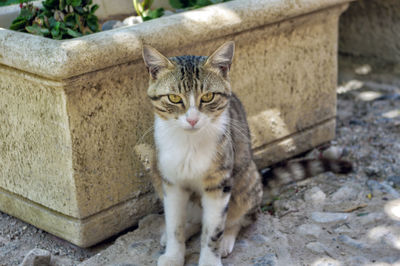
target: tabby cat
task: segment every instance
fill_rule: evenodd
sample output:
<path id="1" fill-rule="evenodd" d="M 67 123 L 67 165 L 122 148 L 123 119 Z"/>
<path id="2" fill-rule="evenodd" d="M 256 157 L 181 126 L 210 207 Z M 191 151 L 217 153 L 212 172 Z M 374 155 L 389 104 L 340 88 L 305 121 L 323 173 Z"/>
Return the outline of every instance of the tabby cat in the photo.
<path id="1" fill-rule="evenodd" d="M 182 56 L 167 58 L 155 49 L 147 45 L 143 46 L 143 58 L 150 75 L 148 95 L 154 107 L 155 118 L 154 133 L 157 152 L 157 173 L 154 177 L 153 184 L 164 204 L 166 228 L 161 242 L 166 242 L 166 251 L 158 260 L 158 266 L 179 266 L 184 264 L 185 240 L 201 230 L 201 248 L 199 266 L 215 266 L 222 265 L 221 258 L 228 255 L 232 252 L 236 238 L 241 228 L 252 222 L 263 195 L 263 181 L 252 158 L 249 130 L 244 109 L 241 103 L 232 91 L 229 80 L 229 73 L 234 53 L 234 42 L 226 42 L 210 56 Z M 266 184 L 273 187 L 325 171 L 346 172 L 350 166 L 340 161 L 309 160 L 304 162 L 297 162 L 272 171 Z"/>

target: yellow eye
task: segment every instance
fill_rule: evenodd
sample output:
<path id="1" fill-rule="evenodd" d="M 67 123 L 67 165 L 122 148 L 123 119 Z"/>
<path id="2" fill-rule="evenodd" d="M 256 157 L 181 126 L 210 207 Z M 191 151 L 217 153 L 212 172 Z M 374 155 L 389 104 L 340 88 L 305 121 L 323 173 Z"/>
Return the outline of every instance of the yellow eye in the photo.
<path id="1" fill-rule="evenodd" d="M 169 96 L 168 94 L 168 99 L 173 103 L 178 104 L 176 103 L 180 103 L 182 102 L 182 98 L 179 96 L 174 94 L 170 94 Z"/>
<path id="2" fill-rule="evenodd" d="M 209 92 L 205 94 L 203 96 L 202 94 L 201 101 L 206 103 L 212 101 L 214 97 L 214 93 L 210 92 Z"/>

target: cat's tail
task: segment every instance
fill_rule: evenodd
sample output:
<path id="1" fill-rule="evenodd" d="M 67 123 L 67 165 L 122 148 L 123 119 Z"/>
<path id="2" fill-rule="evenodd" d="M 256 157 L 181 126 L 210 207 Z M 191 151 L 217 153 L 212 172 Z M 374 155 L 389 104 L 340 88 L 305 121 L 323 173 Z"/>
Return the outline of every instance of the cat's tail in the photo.
<path id="1" fill-rule="evenodd" d="M 262 179 L 264 186 L 268 189 L 274 190 L 280 188 L 284 185 L 297 181 L 303 180 L 307 178 L 315 176 L 321 173 L 330 171 L 334 173 L 341 174 L 346 174 L 352 172 L 353 166 L 351 162 L 346 160 L 341 159 L 323 158 L 303 158 L 279 164 L 266 170 L 262 172 Z"/>

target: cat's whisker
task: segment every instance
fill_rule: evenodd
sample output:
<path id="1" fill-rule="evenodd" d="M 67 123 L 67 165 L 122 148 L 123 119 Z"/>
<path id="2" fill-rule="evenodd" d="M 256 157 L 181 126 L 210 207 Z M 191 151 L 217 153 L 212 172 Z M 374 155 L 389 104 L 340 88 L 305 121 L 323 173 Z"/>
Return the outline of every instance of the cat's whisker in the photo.
<path id="1" fill-rule="evenodd" d="M 152 126 L 145 131 L 145 132 L 136 143 L 136 145 L 141 144 L 142 144 L 143 139 L 145 138 L 147 134 L 148 134 L 154 129 L 154 125 L 152 125 Z"/>

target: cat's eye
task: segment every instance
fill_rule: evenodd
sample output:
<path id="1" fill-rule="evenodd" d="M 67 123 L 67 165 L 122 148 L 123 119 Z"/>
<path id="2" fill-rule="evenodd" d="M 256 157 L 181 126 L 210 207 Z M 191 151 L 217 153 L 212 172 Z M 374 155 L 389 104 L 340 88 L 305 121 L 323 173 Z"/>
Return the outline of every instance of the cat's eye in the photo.
<path id="1" fill-rule="evenodd" d="M 168 98 L 171 102 L 176 104 L 178 103 L 182 103 L 182 98 L 179 96 L 174 94 L 170 94 L 169 93 Z"/>
<path id="2" fill-rule="evenodd" d="M 202 95 L 201 100 L 201 101 L 206 103 L 212 101 L 214 97 L 214 93 L 210 92 L 205 93 L 207 94 Z"/>

